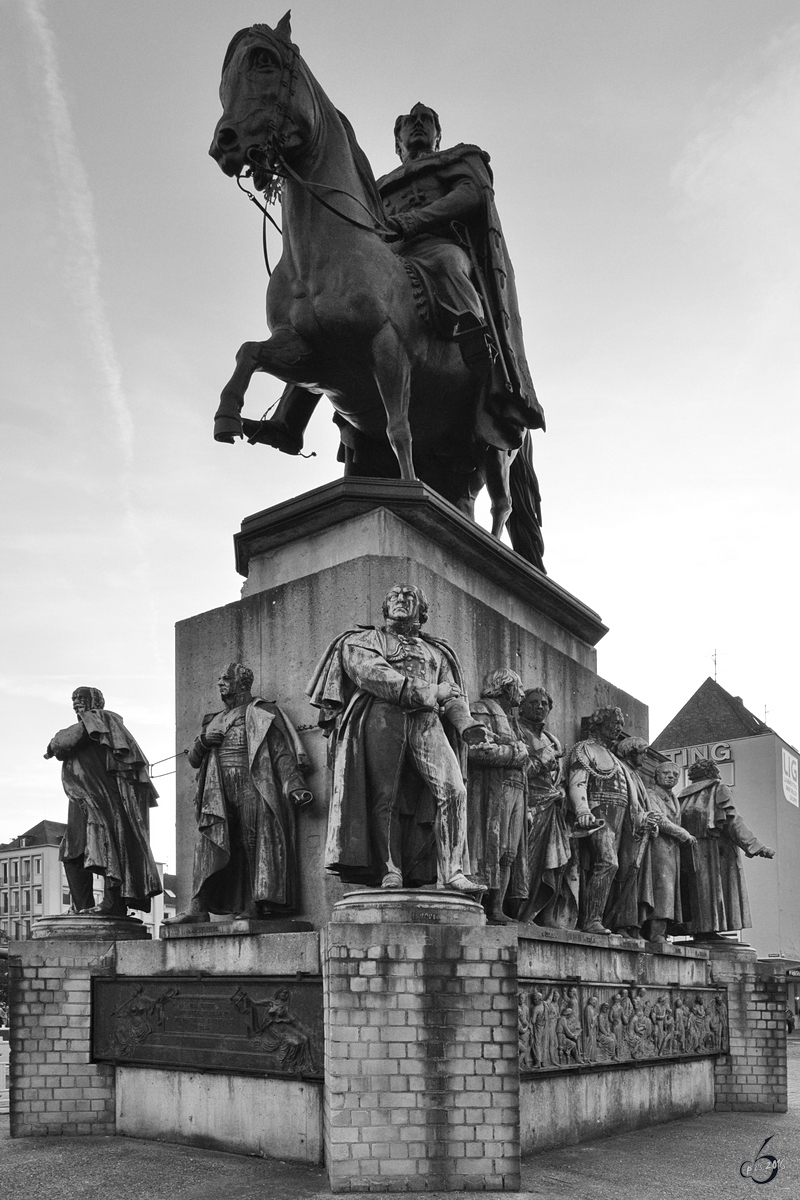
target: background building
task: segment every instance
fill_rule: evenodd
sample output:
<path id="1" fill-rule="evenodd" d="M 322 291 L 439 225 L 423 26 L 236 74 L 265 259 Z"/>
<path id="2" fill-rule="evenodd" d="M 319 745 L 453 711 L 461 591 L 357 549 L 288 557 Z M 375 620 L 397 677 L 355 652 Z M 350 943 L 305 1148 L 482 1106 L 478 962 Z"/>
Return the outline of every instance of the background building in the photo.
<path id="1" fill-rule="evenodd" d="M 709 677 L 652 743 L 654 748 L 672 760 L 683 770 L 676 793 L 687 783 L 687 767 L 699 757 L 710 758 L 717 763 L 722 780 L 731 788 L 737 811 L 759 840 L 776 849 L 775 860 L 749 859 L 742 855 L 753 923 L 752 930 L 744 932 L 742 939 L 755 947 L 760 958 L 777 957 L 800 961 L 800 813 L 798 789 L 798 750 L 776 734 L 768 725 L 746 709 L 740 697 L 733 696 Z"/>
<path id="2" fill-rule="evenodd" d="M 59 847 L 67 825 L 45 819 L 11 842 L 0 845 L 0 935 L 13 940 L 26 940 L 30 935 L 32 922 L 36 917 L 68 912 L 72 903 L 63 866 L 59 859 Z M 150 913 L 136 913 L 144 922 L 152 937 L 158 937 L 160 925 L 166 917 L 175 914 L 175 876 L 164 876 L 164 864 L 156 863 L 166 891 L 153 899 Z M 95 899 L 99 903 L 103 896 L 102 878 L 95 875 Z"/>

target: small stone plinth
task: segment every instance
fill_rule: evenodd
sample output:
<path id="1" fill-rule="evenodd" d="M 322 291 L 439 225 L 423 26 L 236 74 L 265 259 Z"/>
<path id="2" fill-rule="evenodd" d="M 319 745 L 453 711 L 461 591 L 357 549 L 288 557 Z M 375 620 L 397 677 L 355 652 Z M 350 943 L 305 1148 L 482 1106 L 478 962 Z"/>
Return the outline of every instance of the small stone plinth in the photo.
<path id="1" fill-rule="evenodd" d="M 105 942 L 127 940 L 150 940 L 151 936 L 141 920 L 129 917 L 111 917 L 98 914 L 66 913 L 41 917 L 34 920 L 31 931 L 31 940 L 56 939 L 72 941 L 100 941 Z"/>
<path id="2" fill-rule="evenodd" d="M 293 933 L 311 932 L 314 928 L 310 922 L 285 918 L 259 920 L 251 919 L 233 919 L 220 922 L 213 921 L 189 924 L 177 924 L 166 922 L 160 926 L 160 938 L 169 940 L 176 939 L 241 936 L 252 936 L 264 934 Z"/>
<path id="3" fill-rule="evenodd" d="M 519 1081 L 516 978 L 517 927 L 486 926 L 481 906 L 464 895 L 442 891 L 375 891 L 352 892 L 336 905 L 323 939 L 326 1037 L 325 1086 L 325 1156 L 333 1192 L 517 1191 L 520 1183 Z"/>
<path id="4" fill-rule="evenodd" d="M 465 925 L 486 925 L 486 918 L 482 906 L 473 899 L 461 893 L 439 889 L 380 889 L 364 888 L 346 894 L 334 907 L 331 920 L 337 923 L 373 924 L 383 922 Z"/>

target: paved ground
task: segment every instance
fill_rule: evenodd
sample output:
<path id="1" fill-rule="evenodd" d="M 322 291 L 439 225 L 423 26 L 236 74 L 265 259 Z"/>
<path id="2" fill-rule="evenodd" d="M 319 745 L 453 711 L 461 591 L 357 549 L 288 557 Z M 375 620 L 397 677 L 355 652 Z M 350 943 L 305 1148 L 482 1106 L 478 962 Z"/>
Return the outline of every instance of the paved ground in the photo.
<path id="1" fill-rule="evenodd" d="M 800 1196 L 800 1034 L 789 1043 L 789 1111 L 784 1114 L 710 1114 L 529 1157 L 524 1162 L 522 1196 L 556 1200 L 671 1200 L 692 1200 L 704 1194 L 714 1199 L 798 1200 Z M 22 1200 L 177 1200 L 308 1200 L 330 1196 L 324 1170 L 127 1138 L 51 1138 L 10 1140 L 7 1117 L 0 1115 L 0 1195 Z M 752 1179 L 741 1177 L 740 1164 L 754 1158 L 770 1135 L 768 1149 L 781 1164 L 764 1195 Z M 454 1194 L 435 1193 L 432 1200 L 454 1200 Z"/>

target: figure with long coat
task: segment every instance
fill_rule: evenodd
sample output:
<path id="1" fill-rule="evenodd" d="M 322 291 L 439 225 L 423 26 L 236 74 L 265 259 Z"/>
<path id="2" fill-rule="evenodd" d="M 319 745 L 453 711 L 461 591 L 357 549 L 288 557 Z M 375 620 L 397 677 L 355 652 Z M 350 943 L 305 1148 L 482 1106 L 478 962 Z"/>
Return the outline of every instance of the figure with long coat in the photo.
<path id="1" fill-rule="evenodd" d="M 696 940 L 708 941 L 719 940 L 720 931 L 735 931 L 751 927 L 752 923 L 740 851 L 748 857 L 774 858 L 775 851 L 758 840 L 737 813 L 730 790 L 721 780 L 716 764 L 710 759 L 699 759 L 689 767 L 690 784 L 680 792 L 681 824 L 697 841 L 697 845 L 684 852 L 682 874 L 682 899 L 684 924 Z"/>
<path id="2" fill-rule="evenodd" d="M 681 846 L 685 845 L 690 850 L 697 840 L 681 826 L 680 805 L 673 792 L 680 773 L 679 768 L 670 761 L 657 764 L 654 787 L 648 788 L 649 807 L 658 819 L 658 835 L 650 843 L 653 907 L 645 932 L 647 939 L 656 943 L 665 943 L 667 934 L 681 928 L 683 919 L 680 890 L 680 866 Z"/>
<path id="3" fill-rule="evenodd" d="M 62 784 L 70 802 L 65 835 L 60 850 L 75 911 L 107 916 L 126 917 L 128 908 L 150 912 L 151 898 L 163 892 L 159 875 L 149 844 L 149 808 L 156 806 L 158 795 L 150 779 L 147 759 L 117 713 L 107 710 L 101 690 L 84 686 L 73 691 L 72 700 L 77 723 L 57 733 L 49 743 L 44 757 L 62 760 Z M 94 906 L 93 875 L 104 876 L 104 901 Z"/>
<path id="4" fill-rule="evenodd" d="M 651 851 L 652 840 L 658 835 L 657 817 L 651 812 L 646 786 L 640 772 L 641 761 L 649 746 L 643 738 L 627 737 L 617 743 L 615 750 L 625 778 L 627 793 L 627 803 L 622 824 L 618 856 L 618 870 L 613 882 L 603 920 L 613 931 L 637 938 L 641 936 L 641 926 L 650 919 L 653 908 L 653 885 Z"/>
<path id="5" fill-rule="evenodd" d="M 486 906 L 490 924 L 507 924 L 509 919 L 504 910 L 504 904 L 527 898 L 528 890 L 525 802 L 528 752 L 519 729 L 517 711 L 523 693 L 521 678 L 507 667 L 487 673 L 479 700 L 471 704 L 472 717 L 488 729 L 491 740 L 470 747 L 468 753 L 468 843 L 473 875 L 488 887 Z"/>
<path id="6" fill-rule="evenodd" d="M 190 765 L 199 769 L 195 805 L 197 827 L 190 908 L 173 919 L 176 924 L 207 922 L 211 913 L 250 919 L 290 913 L 297 909 L 299 884 L 296 844 L 296 810 L 313 800 L 303 777 L 310 766 L 298 734 L 286 713 L 275 704 L 252 695 L 253 672 L 242 663 L 231 663 L 220 676 L 219 689 L 226 708 L 203 718 L 202 730 L 189 753 Z"/>
<path id="7" fill-rule="evenodd" d="M 527 844 L 528 894 L 519 909 L 518 920 L 552 928 L 575 928 L 578 916 L 578 872 L 566 820 L 566 795 L 563 783 L 563 750 L 557 738 L 546 728 L 545 723 L 553 707 L 553 699 L 544 688 L 537 687 L 526 690 L 520 707 L 519 729 L 528 750 L 526 778 L 527 788 Z"/>
<path id="8" fill-rule="evenodd" d="M 443 640 L 422 633 L 429 605 L 422 588 L 396 584 L 383 601 L 384 626 L 353 628 L 336 637 L 323 655 L 307 688 L 311 703 L 320 710 L 319 724 L 329 738 L 332 777 L 325 866 L 345 881 L 393 889 L 431 884 L 466 893 L 484 893 L 486 886 L 469 878 L 465 774 L 467 745 L 488 740 L 487 730 L 470 715 L 461 669 L 454 650 Z"/>

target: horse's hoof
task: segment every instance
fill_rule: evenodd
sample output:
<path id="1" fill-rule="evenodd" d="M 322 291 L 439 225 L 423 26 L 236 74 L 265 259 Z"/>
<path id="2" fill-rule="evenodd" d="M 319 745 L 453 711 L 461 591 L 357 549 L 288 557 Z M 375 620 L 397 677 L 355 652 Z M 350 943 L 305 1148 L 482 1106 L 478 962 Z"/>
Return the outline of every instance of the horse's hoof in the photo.
<path id="1" fill-rule="evenodd" d="M 241 438 L 243 434 L 241 419 L 228 417 L 216 417 L 214 424 L 214 440 L 220 442 L 232 444 L 236 438 Z"/>

